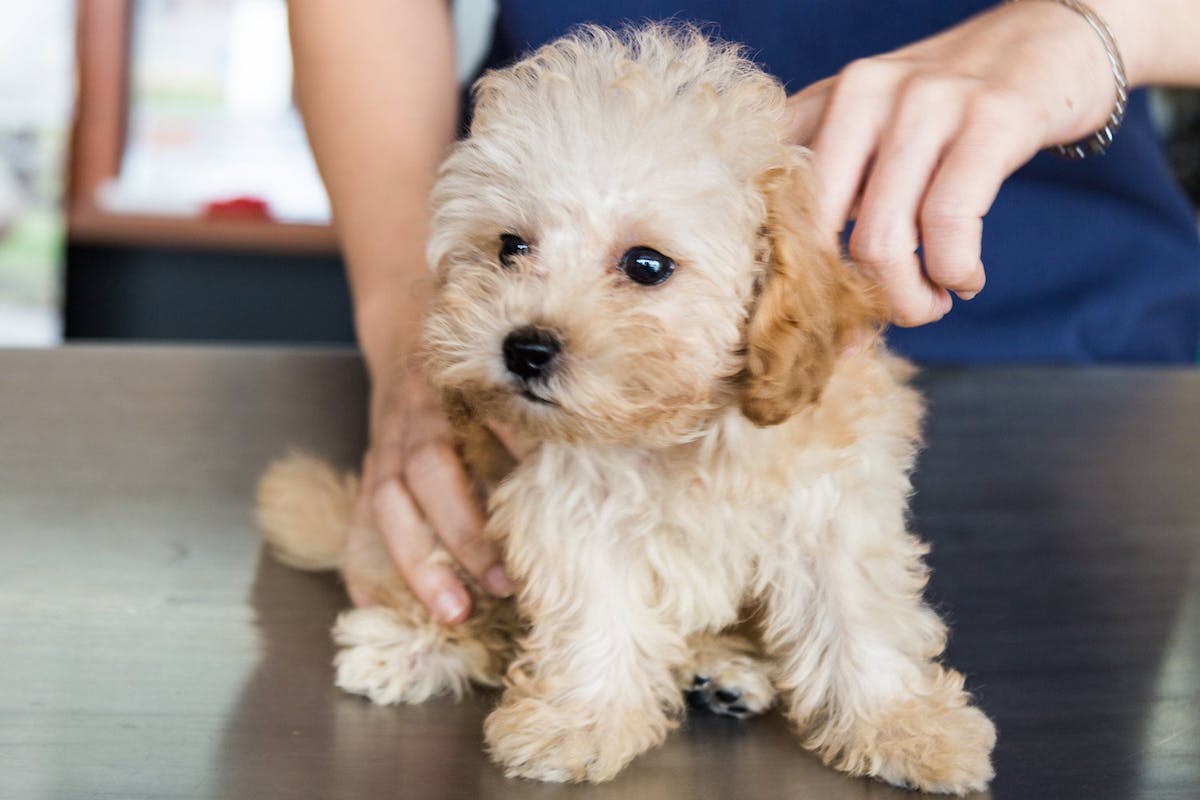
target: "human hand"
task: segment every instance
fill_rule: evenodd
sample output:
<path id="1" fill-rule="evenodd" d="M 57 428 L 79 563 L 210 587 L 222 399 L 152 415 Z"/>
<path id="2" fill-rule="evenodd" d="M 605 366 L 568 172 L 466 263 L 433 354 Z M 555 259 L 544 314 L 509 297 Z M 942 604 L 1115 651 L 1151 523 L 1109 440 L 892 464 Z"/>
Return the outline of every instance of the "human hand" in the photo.
<path id="1" fill-rule="evenodd" d="M 470 610 L 470 595 L 451 565 L 439 553 L 444 549 L 489 593 L 499 597 L 511 594 L 512 588 L 501 564 L 499 548 L 484 536 L 482 511 L 470 479 L 455 450 L 449 424 L 419 369 L 405 367 L 373 380 L 370 442 L 363 464 L 363 481 L 346 547 L 355 547 L 357 539 L 378 532 L 410 589 L 440 622 L 452 624 L 464 621 Z M 351 576 L 347 589 L 355 605 L 370 605 L 374 600 L 363 587 L 355 584 Z"/>
<path id="2" fill-rule="evenodd" d="M 795 141 L 810 146 L 824 191 L 821 228 L 831 236 L 839 234 L 850 217 L 857 217 L 849 243 L 850 257 L 879 283 L 895 325 L 916 326 L 941 319 L 952 307 L 950 291 L 967 301 L 984 288 L 985 274 L 981 258 L 982 220 L 1004 180 L 1043 147 L 1080 139 L 1104 125 L 1116 96 L 1113 76 L 1100 38 L 1081 15 L 1053 2 L 1020 2 L 1002 5 L 943 32 L 890 53 L 853 62 L 839 74 L 811 85 L 789 99 Z"/>

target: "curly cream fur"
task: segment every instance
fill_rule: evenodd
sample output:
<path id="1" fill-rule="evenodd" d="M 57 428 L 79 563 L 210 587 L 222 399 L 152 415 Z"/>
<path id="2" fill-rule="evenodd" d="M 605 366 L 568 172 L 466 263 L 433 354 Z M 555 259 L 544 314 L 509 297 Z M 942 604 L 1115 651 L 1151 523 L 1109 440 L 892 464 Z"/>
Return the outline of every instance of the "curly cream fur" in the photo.
<path id="1" fill-rule="evenodd" d="M 267 543 L 278 560 L 295 568 L 313 570 L 330 570 L 338 567 L 354 500 L 358 492 L 358 479 L 352 475 L 339 475 L 325 462 L 306 454 L 295 453 L 274 463 L 259 481 L 256 502 L 256 519 Z"/>
<path id="2" fill-rule="evenodd" d="M 905 529 L 909 474 L 918 445 L 922 402 L 907 383 L 911 368 L 887 354 L 877 336 L 880 310 L 869 286 L 812 227 L 814 200 L 805 151 L 786 142 L 784 90 L 729 45 L 715 44 L 693 29 L 650 26 L 617 33 L 588 27 L 479 82 L 472 134 L 446 158 L 435 190 L 429 256 L 437 274 L 437 293 L 425 323 L 428 375 L 466 435 L 487 418 L 507 424 L 537 445 L 490 493 L 488 532 L 503 543 L 520 610 L 486 600 L 460 636 L 437 628 L 372 554 L 342 569 L 376 570 L 387 612 L 339 624 L 339 642 L 376 649 L 338 658 L 355 677 L 348 688 L 385 702 L 406 701 L 498 677 L 491 663 L 507 663 L 504 696 L 484 726 L 488 748 L 509 775 L 556 781 L 605 781 L 672 730 L 682 712 L 680 686 L 695 669 L 742 675 L 760 709 L 770 705 L 772 686 L 805 745 L 841 770 L 934 791 L 965 793 L 988 783 L 994 728 L 963 691 L 961 676 L 937 663 L 947 635 L 941 621 L 922 601 L 925 547 Z M 538 390 L 549 403 L 529 401 L 506 370 L 500 344 L 511 330 L 531 325 L 555 330 L 563 343 L 560 365 Z M 616 269 L 622 252 L 646 245 L 674 258 L 677 272 L 661 286 L 638 286 Z M 411 677 L 414 641 L 444 642 L 457 635 L 455 658 L 424 659 L 448 674 L 433 682 Z M 762 652 L 712 638 L 749 614 L 757 621 Z M 503 267 L 497 253 L 502 233 L 520 234 L 532 250 Z M 401 668 L 381 668 L 396 651 L 405 654 Z M 727 653 L 727 669 L 712 666 L 713 654 Z"/>

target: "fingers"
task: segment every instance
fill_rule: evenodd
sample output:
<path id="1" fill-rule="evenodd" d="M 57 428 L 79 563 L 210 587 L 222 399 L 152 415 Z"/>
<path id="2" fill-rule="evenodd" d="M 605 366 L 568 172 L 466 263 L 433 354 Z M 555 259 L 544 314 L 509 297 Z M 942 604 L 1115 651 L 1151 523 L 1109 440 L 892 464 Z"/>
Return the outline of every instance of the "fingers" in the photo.
<path id="1" fill-rule="evenodd" d="M 831 77 L 812 84 L 801 91 L 789 97 L 786 104 L 788 115 L 786 124 L 792 142 L 808 146 L 819 128 L 830 90 L 836 79 Z"/>
<path id="2" fill-rule="evenodd" d="M 983 219 L 1005 178 L 1037 151 L 1042 133 L 1034 111 L 1016 93 L 987 86 L 973 76 L 923 73 L 885 59 L 867 59 L 850 65 L 836 77 L 813 85 L 788 101 L 793 138 L 811 142 L 822 193 L 821 227 L 828 232 L 840 231 L 852 213 L 857 217 L 848 253 L 881 287 L 893 323 L 908 327 L 935 321 L 951 310 L 951 291 L 967 301 L 982 290 L 986 279 L 981 254 Z"/>
<path id="3" fill-rule="evenodd" d="M 353 551 L 362 549 L 366 540 L 376 535 L 370 521 L 370 510 L 364 496 L 360 496 L 347 535 L 347 540 L 344 546 L 346 550 Z M 343 576 L 349 598 L 355 607 L 365 607 L 374 605 L 378 602 L 371 590 L 371 584 L 355 571 L 343 570 Z"/>
<path id="4" fill-rule="evenodd" d="M 374 485 L 375 479 L 374 459 L 369 450 L 363 458 L 361 482 L 362 489 L 356 499 L 346 540 L 343 546 L 343 564 L 353 560 L 353 556 L 346 556 L 366 548 L 369 538 L 375 536 L 375 531 L 369 493 L 365 488 Z M 350 600 L 355 607 L 365 607 L 373 605 L 378 602 L 371 591 L 371 583 L 356 571 L 343 569 L 342 574 Z"/>
<path id="5" fill-rule="evenodd" d="M 442 623 L 455 624 L 465 620 L 470 608 L 470 596 L 453 570 L 439 554 L 439 550 L 432 530 L 421 517 L 416 505 L 400 481 L 394 478 L 384 481 L 373 490 L 371 501 L 375 518 L 388 550 L 412 592 Z"/>
<path id="6" fill-rule="evenodd" d="M 389 552 L 410 589 L 435 617 L 444 623 L 455 624 L 464 620 L 470 609 L 470 595 L 452 566 L 453 561 L 461 564 L 485 590 L 498 597 L 512 594 L 512 588 L 501 563 L 499 548 L 484 536 L 484 520 L 470 480 L 455 451 L 446 441 L 435 439 L 425 442 L 410 450 L 402 467 L 379 479 L 370 490 L 371 511 Z"/>
<path id="7" fill-rule="evenodd" d="M 491 594 L 502 597 L 512 593 L 512 588 L 500 562 L 500 549 L 484 536 L 484 518 L 477 499 L 474 495 L 471 481 L 456 452 L 444 440 L 431 440 L 420 445 L 410 452 L 404 468 L 404 481 L 424 515 L 453 557 Z"/>
<path id="8" fill-rule="evenodd" d="M 920 221 L 925 251 L 925 266 L 931 280 L 955 290 L 968 299 L 983 288 L 984 276 L 981 254 L 983 220 L 1005 179 L 1040 148 L 1036 131 L 1012 123 L 1019 117 L 1011 98 L 995 95 L 974 102 L 961 129 L 932 178 L 920 211 Z"/>
<path id="9" fill-rule="evenodd" d="M 985 277 L 980 255 L 983 218 L 1005 179 L 1044 145 L 1073 139 L 1093 129 L 1111 106 L 1112 84 L 1095 80 L 1101 53 L 1092 34 L 1077 18 L 1047 4 L 1002 4 L 933 35 L 887 53 L 853 62 L 833 78 L 814 84 L 788 100 L 790 140 L 812 146 L 825 208 L 819 221 L 826 232 L 841 230 L 861 195 L 851 250 L 863 268 L 878 277 L 895 322 L 909 326 L 935 320 L 950 308 L 950 291 L 967 300 L 983 288 Z M 913 255 L 919 243 L 924 265 Z"/>
<path id="10" fill-rule="evenodd" d="M 505 597 L 513 591 L 502 564 L 498 546 L 485 537 L 483 514 L 473 484 L 453 445 L 449 424 L 420 372 L 402 369 L 374 387 L 372 407 L 372 445 L 364 458 L 362 490 L 355 512 L 356 527 L 379 534 L 408 587 L 439 621 L 452 624 L 465 620 L 470 610 L 471 596 L 455 568 L 460 565 L 487 593 Z M 353 575 L 347 575 L 347 587 L 356 605 L 372 601 L 353 582 Z"/>
<path id="11" fill-rule="evenodd" d="M 873 60 L 861 60 L 846 67 L 825 94 L 825 104 L 818 129 L 811 140 L 817 174 L 821 184 L 822 198 L 819 227 L 828 234 L 837 235 L 845 225 L 882 136 L 892 108 L 891 96 L 897 76 L 891 65 Z"/>
<path id="12" fill-rule="evenodd" d="M 893 322 L 903 328 L 938 320 L 952 309 L 949 291 L 974 293 L 982 288 L 982 272 L 955 274 L 951 280 L 924 272 L 916 251 L 923 243 L 927 254 L 931 245 L 918 230 L 918 219 L 926 188 L 947 142 L 952 139 L 960 124 L 953 96 L 958 87 L 941 82 L 911 82 L 900 90 L 896 110 L 887 124 L 887 135 L 881 140 L 870 176 L 863 190 L 855 227 L 849 243 L 849 253 L 862 269 L 874 277 L 882 289 Z M 929 113 L 929 108 L 944 108 L 943 113 Z"/>

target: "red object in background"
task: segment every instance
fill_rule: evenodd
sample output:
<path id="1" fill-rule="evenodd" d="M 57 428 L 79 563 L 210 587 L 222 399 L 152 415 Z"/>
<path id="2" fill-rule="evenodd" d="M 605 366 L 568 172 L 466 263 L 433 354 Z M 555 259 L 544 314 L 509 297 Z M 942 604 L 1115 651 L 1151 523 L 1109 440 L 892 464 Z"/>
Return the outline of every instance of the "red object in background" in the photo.
<path id="1" fill-rule="evenodd" d="M 256 220 L 269 221 L 273 219 L 268 203 L 261 198 L 252 196 L 239 196 L 222 200 L 211 201 L 204 206 L 204 216 L 208 218 Z"/>

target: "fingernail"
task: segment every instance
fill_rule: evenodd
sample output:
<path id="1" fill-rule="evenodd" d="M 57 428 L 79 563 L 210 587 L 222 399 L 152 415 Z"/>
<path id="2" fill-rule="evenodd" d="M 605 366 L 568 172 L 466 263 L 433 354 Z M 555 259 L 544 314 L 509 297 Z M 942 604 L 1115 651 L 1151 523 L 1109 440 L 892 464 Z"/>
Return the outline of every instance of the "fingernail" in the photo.
<path id="1" fill-rule="evenodd" d="M 485 574 L 483 580 L 484 585 L 488 592 L 497 597 L 507 597 L 513 593 L 513 587 L 502 565 L 497 564 L 488 570 Z"/>
<path id="2" fill-rule="evenodd" d="M 442 622 L 451 623 L 459 621 L 465 614 L 468 605 L 460 594 L 450 589 L 446 589 L 437 595 L 434 601 L 435 612 Z"/>

